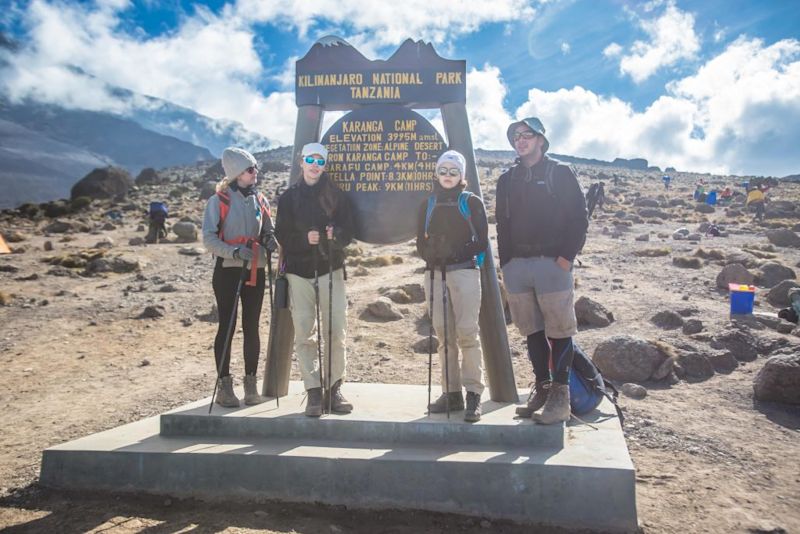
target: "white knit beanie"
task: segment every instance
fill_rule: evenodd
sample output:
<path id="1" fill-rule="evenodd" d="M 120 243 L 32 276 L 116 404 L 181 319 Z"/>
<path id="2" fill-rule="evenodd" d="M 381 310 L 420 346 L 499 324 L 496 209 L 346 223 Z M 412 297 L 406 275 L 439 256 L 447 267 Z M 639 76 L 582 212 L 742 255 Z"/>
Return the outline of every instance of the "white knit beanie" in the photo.
<path id="1" fill-rule="evenodd" d="M 464 156 L 460 153 L 454 150 L 448 150 L 442 154 L 439 158 L 437 162 L 437 167 L 446 162 L 456 165 L 460 171 L 462 177 L 466 177 L 465 171 L 466 167 L 466 162 Z"/>
<path id="2" fill-rule="evenodd" d="M 257 162 L 253 155 L 243 149 L 235 147 L 229 147 L 224 150 L 222 156 L 222 165 L 227 179 L 231 180 L 235 179 L 248 168 L 257 166 Z"/>

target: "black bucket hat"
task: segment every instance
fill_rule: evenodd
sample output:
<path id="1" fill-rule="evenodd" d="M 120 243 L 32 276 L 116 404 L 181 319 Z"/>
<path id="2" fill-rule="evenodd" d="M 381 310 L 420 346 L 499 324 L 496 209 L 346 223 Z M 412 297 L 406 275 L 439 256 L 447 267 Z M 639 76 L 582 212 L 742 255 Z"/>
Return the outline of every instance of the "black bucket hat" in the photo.
<path id="1" fill-rule="evenodd" d="M 543 153 L 546 153 L 549 147 L 549 142 L 545 135 L 545 128 L 542 123 L 541 120 L 535 117 L 529 117 L 513 123 L 508 127 L 507 133 L 507 137 L 513 148 L 514 144 L 513 135 L 516 128 L 521 125 L 524 125 L 528 127 L 535 133 L 542 136 L 544 138 Z"/>

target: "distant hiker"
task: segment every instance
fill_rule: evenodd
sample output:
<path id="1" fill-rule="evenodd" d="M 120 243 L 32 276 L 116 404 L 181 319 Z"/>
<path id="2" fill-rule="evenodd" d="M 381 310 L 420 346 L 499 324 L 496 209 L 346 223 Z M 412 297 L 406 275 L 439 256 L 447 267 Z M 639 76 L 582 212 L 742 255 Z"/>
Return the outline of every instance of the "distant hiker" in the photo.
<path id="1" fill-rule="evenodd" d="M 705 185 L 701 179 L 696 186 L 693 196 L 694 200 L 698 202 L 705 202 L 706 195 L 705 192 Z"/>
<path id="2" fill-rule="evenodd" d="M 672 178 L 668 175 L 666 174 L 662 176 L 662 182 L 663 180 L 665 190 L 669 190 L 671 179 Z"/>
<path id="3" fill-rule="evenodd" d="M 732 187 L 726 186 L 723 190 L 720 195 L 720 203 L 727 203 L 731 201 L 733 196 L 733 192 L 731 188 Z"/>
<path id="4" fill-rule="evenodd" d="M 231 343 L 225 339 L 228 329 L 229 318 L 235 314 L 239 303 L 234 301 L 237 287 L 245 267 L 249 267 L 249 276 L 241 291 L 243 346 L 245 365 L 244 388 L 245 396 L 244 401 L 246 405 L 258 404 L 266 400 L 257 393 L 256 376 L 260 351 L 259 323 L 265 286 L 266 249 L 259 245 L 259 238 L 272 232 L 272 222 L 267 199 L 256 189 L 258 168 L 255 158 L 246 150 L 231 147 L 224 150 L 221 160 L 225 175 L 216 188 L 217 192 L 207 200 L 202 227 L 204 245 L 216 258 L 212 281 L 218 311 L 219 323 L 214 345 L 215 358 L 219 372 L 218 389 L 215 402 L 223 407 L 239 407 L 239 401 L 233 390 L 233 379 L 229 371 Z M 223 354 L 225 345 L 228 350 Z M 231 338 L 235 329 L 231 329 Z"/>
<path id="5" fill-rule="evenodd" d="M 586 200 L 588 215 L 589 218 L 591 218 L 596 207 L 598 207 L 602 210 L 605 200 L 604 182 L 598 182 L 591 185 L 586 195 Z"/>
<path id="6" fill-rule="evenodd" d="M 459 411 L 465 408 L 462 384 L 466 392 L 466 407 L 464 419 L 469 422 L 479 421 L 481 414 L 480 398 L 484 389 L 481 348 L 478 323 L 481 299 L 480 265 L 488 245 L 488 225 L 484 205 L 479 197 L 466 191 L 465 158 L 459 152 L 451 150 L 441 155 L 436 166 L 437 183 L 431 196 L 421 204 L 418 215 L 416 247 L 421 257 L 426 262 L 424 283 L 427 303 L 433 301 L 433 309 L 428 309 L 439 341 L 438 353 L 441 366 L 442 395 L 428 407 L 431 413 L 442 413 L 446 411 L 449 395 L 449 410 Z M 447 335 L 445 335 L 442 277 L 446 277 L 447 305 Z M 460 348 L 462 358 L 460 367 L 458 355 Z"/>
<path id="7" fill-rule="evenodd" d="M 500 177 L 497 185 L 496 208 L 498 252 L 512 317 L 521 334 L 527 338 L 528 354 L 533 366 L 536 379 L 526 406 L 517 409 L 517 413 L 525 418 L 532 415 L 537 422 L 548 424 L 569 420 L 570 414 L 568 376 L 574 353 L 572 337 L 578 332 L 574 306 L 573 262 L 584 243 L 588 225 L 587 210 L 580 186 L 571 168 L 546 157 L 549 143 L 545 136 L 545 128 L 538 118 L 527 118 L 509 125 L 507 136 L 518 156 L 514 166 Z M 551 353 L 553 365 L 552 378 L 550 370 Z M 543 406 L 542 414 L 533 414 Z"/>
<path id="8" fill-rule="evenodd" d="M 748 193 L 745 206 L 756 212 L 753 220 L 763 221 L 765 213 L 765 204 L 766 198 L 762 187 L 758 186 L 751 189 Z"/>
<path id="9" fill-rule="evenodd" d="M 323 403 L 328 396 L 333 412 L 348 413 L 354 408 L 340 392 L 346 371 L 346 358 L 347 298 L 345 290 L 344 261 L 344 248 L 353 240 L 354 224 L 351 210 L 347 198 L 325 171 L 328 150 L 320 143 L 309 143 L 302 148 L 300 167 L 303 175 L 282 194 L 279 200 L 276 224 L 276 236 L 285 255 L 285 269 L 289 283 L 289 299 L 295 334 L 295 346 L 301 377 L 308 395 L 305 415 L 318 418 L 323 412 Z M 326 347 L 331 347 L 330 384 L 326 384 L 328 372 L 320 360 L 321 348 L 315 338 L 317 310 L 322 310 L 321 317 Z M 333 276 L 333 292 L 329 293 L 329 276 Z M 329 302 L 331 293 L 333 297 L 332 308 Z"/>
<path id="10" fill-rule="evenodd" d="M 148 214 L 149 223 L 148 232 L 144 242 L 149 243 L 157 243 L 162 239 L 166 238 L 167 233 L 165 223 L 168 213 L 167 205 L 163 202 L 159 202 L 155 201 L 150 203 Z"/>

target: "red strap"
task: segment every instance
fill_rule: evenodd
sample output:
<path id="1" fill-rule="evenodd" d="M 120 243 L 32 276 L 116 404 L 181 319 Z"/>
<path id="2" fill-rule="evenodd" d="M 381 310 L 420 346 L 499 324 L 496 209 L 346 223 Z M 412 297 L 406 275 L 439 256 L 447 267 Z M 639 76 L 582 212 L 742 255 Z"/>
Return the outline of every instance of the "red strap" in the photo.
<path id="1" fill-rule="evenodd" d="M 220 215 L 220 219 L 218 227 L 218 234 L 220 238 L 224 241 L 223 231 L 222 229 L 230 208 L 230 198 L 224 191 L 219 191 L 216 193 L 219 199 Z"/>

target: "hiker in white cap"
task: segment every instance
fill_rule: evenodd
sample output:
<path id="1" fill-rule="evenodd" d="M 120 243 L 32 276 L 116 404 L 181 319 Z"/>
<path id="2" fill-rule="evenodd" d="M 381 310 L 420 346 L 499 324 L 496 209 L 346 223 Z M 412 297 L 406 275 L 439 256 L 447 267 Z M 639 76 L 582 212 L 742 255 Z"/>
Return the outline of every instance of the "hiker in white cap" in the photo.
<path id="1" fill-rule="evenodd" d="M 441 366 L 442 395 L 427 407 L 431 413 L 465 410 L 464 419 L 469 422 L 477 422 L 481 416 L 480 398 L 484 389 L 481 350 L 478 321 L 481 301 L 480 265 L 488 245 L 488 225 L 484 205 L 479 197 L 466 191 L 466 163 L 463 155 L 450 149 L 439 157 L 436 167 L 436 182 L 433 194 L 419 207 L 417 231 L 417 250 L 426 263 L 424 284 L 431 318 L 439 341 L 438 353 Z M 461 387 L 466 390 L 466 407 Z M 459 349 L 461 353 L 461 362 L 459 366 Z M 444 296 L 443 287 L 447 288 Z"/>
<path id="2" fill-rule="evenodd" d="M 244 379 L 245 405 L 258 404 L 266 400 L 257 393 L 256 374 L 260 350 L 259 324 L 265 288 L 265 267 L 267 263 L 267 242 L 272 250 L 276 247 L 275 240 L 270 240 L 273 230 L 269 204 L 265 196 L 257 190 L 258 165 L 253 155 L 241 148 L 231 147 L 225 149 L 222 155 L 222 165 L 225 175 L 217 186 L 217 192 L 209 198 L 205 209 L 202 229 L 204 245 L 216 259 L 212 280 L 219 318 L 219 324 L 214 346 L 218 375 L 218 385 L 215 402 L 224 407 L 239 407 L 239 401 L 233 390 L 233 378 L 229 371 L 231 347 L 231 338 L 235 328 L 229 328 L 230 317 L 235 316 L 238 304 L 235 300 L 237 287 L 241 278 L 247 274 L 247 282 L 242 285 L 240 296 L 242 307 L 242 327 L 244 342 L 245 374 Z"/>
<path id="3" fill-rule="evenodd" d="M 344 248 L 353 240 L 354 222 L 347 197 L 333 182 L 325 171 L 328 150 L 321 143 L 309 143 L 302 147 L 300 166 L 302 175 L 279 199 L 275 233 L 284 253 L 284 268 L 289 284 L 289 297 L 295 334 L 295 347 L 302 379 L 308 396 L 305 415 L 318 418 L 328 406 L 335 413 L 349 413 L 354 408 L 344 397 L 341 390 L 346 372 L 346 354 L 347 302 L 344 271 Z M 325 339 L 323 352 L 320 337 Z M 317 324 L 318 315 L 322 324 Z"/>

